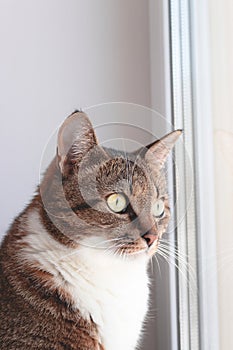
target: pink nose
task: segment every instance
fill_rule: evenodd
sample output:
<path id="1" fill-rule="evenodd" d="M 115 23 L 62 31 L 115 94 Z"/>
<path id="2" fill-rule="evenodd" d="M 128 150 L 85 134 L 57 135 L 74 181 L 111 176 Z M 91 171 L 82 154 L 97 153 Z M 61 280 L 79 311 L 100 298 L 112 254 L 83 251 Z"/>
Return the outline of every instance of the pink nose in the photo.
<path id="1" fill-rule="evenodd" d="M 144 238 L 149 248 L 158 238 L 158 235 L 153 233 L 148 232 L 146 233 L 142 236 L 143 240 Z"/>

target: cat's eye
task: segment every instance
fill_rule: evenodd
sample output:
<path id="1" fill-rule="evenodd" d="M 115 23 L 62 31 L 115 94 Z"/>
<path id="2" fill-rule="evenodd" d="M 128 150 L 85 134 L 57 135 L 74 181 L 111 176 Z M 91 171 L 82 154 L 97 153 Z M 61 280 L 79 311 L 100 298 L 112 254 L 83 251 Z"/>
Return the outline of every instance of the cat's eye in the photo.
<path id="1" fill-rule="evenodd" d="M 113 212 L 118 213 L 124 212 L 124 211 L 127 207 L 128 204 L 125 195 L 124 195 L 120 193 L 116 193 L 109 195 L 107 198 L 107 202 L 108 206 Z"/>
<path id="2" fill-rule="evenodd" d="M 152 212 L 154 217 L 159 218 L 163 217 L 165 208 L 164 201 L 162 199 L 158 199 L 153 205 L 152 208 Z"/>

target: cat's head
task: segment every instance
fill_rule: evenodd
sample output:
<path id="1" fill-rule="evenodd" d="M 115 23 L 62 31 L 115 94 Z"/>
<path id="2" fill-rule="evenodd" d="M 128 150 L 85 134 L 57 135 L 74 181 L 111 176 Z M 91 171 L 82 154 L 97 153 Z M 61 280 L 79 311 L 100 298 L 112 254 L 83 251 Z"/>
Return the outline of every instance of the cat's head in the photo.
<path id="1" fill-rule="evenodd" d="M 78 220 L 74 223 L 67 215 L 67 232 L 73 232 L 73 237 L 78 243 L 98 249 L 103 249 L 103 253 L 114 254 L 118 256 L 135 256 L 139 254 L 153 255 L 157 248 L 160 238 L 167 228 L 170 212 L 164 166 L 168 155 L 181 133 L 181 130 L 174 131 L 146 148 L 141 148 L 137 152 L 127 153 L 101 147 L 98 143 L 92 124 L 84 112 L 76 112 L 67 118 L 59 130 L 57 152 L 57 165 L 62 178 L 63 191 L 68 205 Z"/>

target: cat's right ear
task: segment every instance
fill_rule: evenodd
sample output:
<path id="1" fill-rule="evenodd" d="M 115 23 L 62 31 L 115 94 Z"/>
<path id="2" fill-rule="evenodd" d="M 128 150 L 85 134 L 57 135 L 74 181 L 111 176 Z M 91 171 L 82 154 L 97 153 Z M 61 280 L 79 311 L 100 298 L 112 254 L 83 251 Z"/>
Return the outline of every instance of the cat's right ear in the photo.
<path id="1" fill-rule="evenodd" d="M 92 125 L 87 115 L 83 112 L 78 111 L 70 115 L 63 123 L 60 128 L 58 133 L 57 152 L 57 164 L 60 169 L 61 173 L 65 175 L 66 171 L 79 162 L 89 150 L 97 145 L 97 139 Z"/>

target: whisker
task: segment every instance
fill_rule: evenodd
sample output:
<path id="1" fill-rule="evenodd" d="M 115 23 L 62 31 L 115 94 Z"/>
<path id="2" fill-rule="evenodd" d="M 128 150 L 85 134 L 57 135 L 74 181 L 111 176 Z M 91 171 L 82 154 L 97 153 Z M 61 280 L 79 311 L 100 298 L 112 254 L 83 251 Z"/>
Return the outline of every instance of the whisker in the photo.
<path id="1" fill-rule="evenodd" d="M 118 243 L 106 248 L 104 251 L 105 253 L 107 252 L 111 252 L 115 253 L 113 254 L 114 256 L 116 252 L 119 252 L 120 248 L 124 246 L 125 245 L 125 241 L 124 243 L 120 242 L 122 243 Z"/>
<path id="2" fill-rule="evenodd" d="M 180 251 L 177 247 L 173 245 L 168 243 L 169 244 L 167 244 L 160 239 L 159 241 L 159 245 L 169 250 L 170 251 L 172 251 L 182 257 L 182 258 L 187 260 L 188 259 L 188 255 L 182 252 L 180 252 Z"/>
<path id="3" fill-rule="evenodd" d="M 151 270 L 152 274 L 154 274 L 153 264 L 153 260 L 151 259 L 150 258 L 150 262 Z"/>
<path id="4" fill-rule="evenodd" d="M 164 253 L 168 255 L 168 257 L 170 256 L 177 261 L 180 266 L 182 262 L 182 267 L 185 268 L 186 272 L 189 274 L 191 279 L 190 282 L 194 283 L 196 286 L 195 273 L 195 272 L 193 268 L 186 259 L 183 258 L 176 253 L 173 252 L 163 248 L 164 247 L 160 247 L 160 250 Z"/>
<path id="5" fill-rule="evenodd" d="M 162 257 L 163 257 L 168 264 L 171 264 L 176 267 L 179 272 L 182 276 L 189 287 L 192 293 L 197 289 L 197 285 L 195 280 L 193 280 L 193 277 L 190 281 L 188 277 L 189 276 L 192 277 L 190 273 L 189 275 L 189 269 L 188 271 L 187 266 L 183 266 L 182 264 L 182 268 L 184 267 L 186 272 L 182 271 L 181 267 L 173 260 L 168 258 L 170 257 L 167 254 L 167 252 L 161 251 L 158 247 L 157 253 Z M 187 275 L 188 272 L 188 276 Z"/>
<path id="6" fill-rule="evenodd" d="M 116 238 L 104 240 L 100 242 L 93 246 L 91 247 L 96 247 L 94 248 L 98 247 L 99 244 L 102 244 L 114 241 L 118 241 L 122 239 L 121 237 L 118 237 Z"/>
<path id="7" fill-rule="evenodd" d="M 159 243 L 161 244 L 165 244 L 168 248 L 172 249 L 177 253 L 181 255 L 182 257 L 187 258 L 188 258 L 188 255 L 182 252 L 181 253 L 177 246 L 176 244 L 177 244 L 175 240 L 175 245 L 173 242 L 166 240 L 162 238 L 160 238 Z"/>
<path id="8" fill-rule="evenodd" d="M 177 250 L 176 250 L 171 247 L 167 246 L 162 243 L 159 244 L 159 249 L 160 249 L 169 254 L 174 258 L 177 260 L 182 262 L 190 267 L 193 271 L 194 272 L 193 268 L 190 264 L 189 266 L 188 258 L 186 255 L 182 255 L 182 253 Z"/>
<path id="9" fill-rule="evenodd" d="M 109 247 L 103 246 L 102 247 L 98 246 L 100 244 L 107 243 L 109 242 L 122 240 L 122 238 L 120 237 L 118 238 L 117 238 L 106 240 L 100 242 L 95 245 L 85 244 L 83 241 L 81 244 L 86 247 L 90 248 L 99 249 L 106 249 L 107 247 L 107 250 L 112 248 L 115 247 L 115 244 Z M 78 249 L 74 251 L 69 253 L 62 256 L 59 260 L 61 260 L 65 258 L 69 257 L 73 255 L 78 254 L 79 250 Z"/>
<path id="10" fill-rule="evenodd" d="M 158 267 L 160 279 L 162 277 L 161 270 L 158 258 L 155 253 L 154 257 Z"/>

